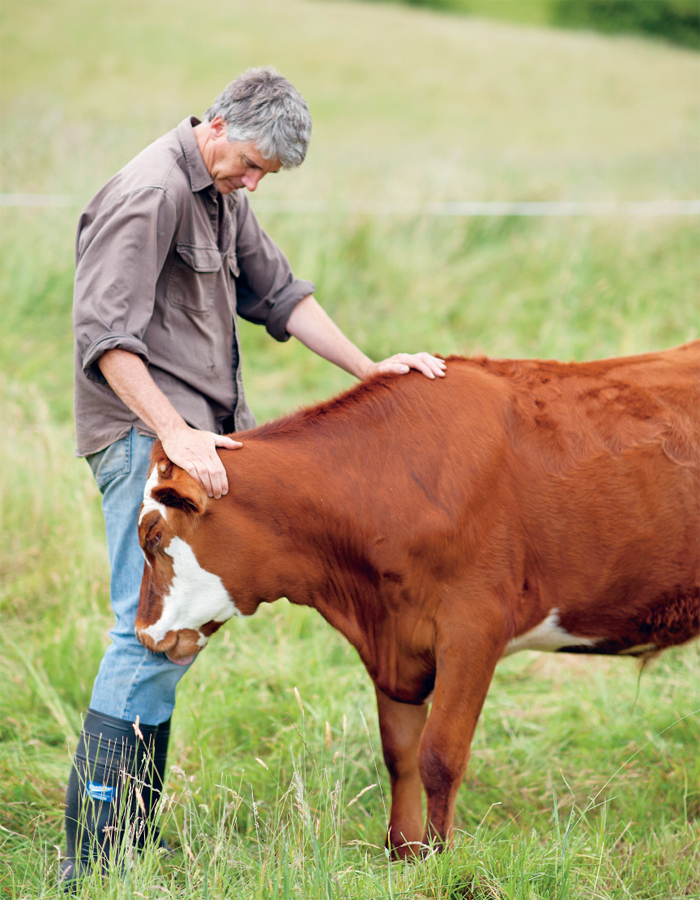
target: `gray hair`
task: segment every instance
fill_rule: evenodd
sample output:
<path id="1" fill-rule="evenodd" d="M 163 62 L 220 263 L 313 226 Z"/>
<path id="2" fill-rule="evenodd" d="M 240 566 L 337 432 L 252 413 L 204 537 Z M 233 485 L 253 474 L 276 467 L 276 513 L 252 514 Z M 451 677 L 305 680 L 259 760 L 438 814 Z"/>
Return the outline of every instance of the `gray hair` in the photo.
<path id="1" fill-rule="evenodd" d="M 294 86 L 271 67 L 248 69 L 229 84 L 204 114 L 204 119 L 210 123 L 218 114 L 226 123 L 228 141 L 252 141 L 265 159 L 278 161 L 284 168 L 294 168 L 304 161 L 311 135 L 311 119 L 307 103 Z"/>

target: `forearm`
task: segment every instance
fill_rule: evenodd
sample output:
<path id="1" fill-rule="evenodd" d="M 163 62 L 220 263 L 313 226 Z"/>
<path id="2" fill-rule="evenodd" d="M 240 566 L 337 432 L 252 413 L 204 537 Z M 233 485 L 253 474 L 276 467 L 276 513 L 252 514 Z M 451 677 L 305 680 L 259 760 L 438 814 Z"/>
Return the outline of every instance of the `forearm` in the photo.
<path id="1" fill-rule="evenodd" d="M 374 362 L 361 351 L 346 337 L 318 304 L 312 295 L 308 295 L 296 305 L 286 325 L 287 331 L 299 339 L 306 346 L 314 352 L 362 380 L 381 374 L 406 374 L 414 368 L 430 379 L 445 376 L 445 362 L 424 352 L 411 354 L 399 353 L 381 362 Z"/>
<path id="2" fill-rule="evenodd" d="M 99 367 L 110 386 L 123 402 L 164 442 L 174 432 L 188 427 L 183 419 L 153 380 L 141 358 L 135 354 L 121 349 L 114 349 L 105 352 L 98 361 Z"/>
<path id="3" fill-rule="evenodd" d="M 360 379 L 366 378 L 373 366 L 373 362 L 346 337 L 317 302 L 312 295 L 308 295 L 296 305 L 287 323 L 287 331 L 303 343 L 307 348 Z"/>

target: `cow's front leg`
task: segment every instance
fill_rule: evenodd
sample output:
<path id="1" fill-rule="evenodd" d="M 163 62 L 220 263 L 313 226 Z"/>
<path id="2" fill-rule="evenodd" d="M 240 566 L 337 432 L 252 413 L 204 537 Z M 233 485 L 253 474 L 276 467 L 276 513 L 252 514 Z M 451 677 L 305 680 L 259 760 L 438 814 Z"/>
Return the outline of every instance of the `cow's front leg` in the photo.
<path id="1" fill-rule="evenodd" d="M 486 644 L 476 649 L 471 639 L 468 647 L 452 645 L 438 653 L 438 665 L 432 705 L 419 747 L 419 769 L 427 797 L 427 818 L 423 841 L 425 845 L 436 843 L 443 845 L 450 843 L 452 835 L 455 800 L 467 767 L 473 735 L 492 677 L 495 666 L 502 653 L 506 641 L 495 643 L 491 638 Z"/>
<path id="2" fill-rule="evenodd" d="M 415 705 L 394 701 L 375 685 L 380 729 L 385 762 L 390 776 L 392 795 L 391 814 L 386 844 L 393 850 L 394 857 L 401 858 L 418 853 L 423 831 L 422 796 L 422 786 L 418 763 L 418 749 L 428 712 L 427 704 Z"/>

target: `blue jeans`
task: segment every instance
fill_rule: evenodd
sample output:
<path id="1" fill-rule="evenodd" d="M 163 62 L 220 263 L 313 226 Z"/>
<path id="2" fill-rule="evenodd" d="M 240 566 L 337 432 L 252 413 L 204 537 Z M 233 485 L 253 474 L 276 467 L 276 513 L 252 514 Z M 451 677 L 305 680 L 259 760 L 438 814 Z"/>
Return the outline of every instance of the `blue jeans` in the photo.
<path id="1" fill-rule="evenodd" d="M 153 439 L 139 435 L 133 427 L 128 435 L 87 458 L 101 493 L 111 571 L 111 602 L 116 621 L 110 633 L 112 643 L 105 652 L 94 685 L 90 706 L 93 710 L 133 722 L 138 717 L 146 725 L 158 725 L 170 719 L 174 707 L 177 684 L 189 667 L 171 663 L 165 655 L 150 652 L 136 638 L 134 628 L 144 564 L 144 558 L 138 541 L 137 522 L 149 469 Z"/>

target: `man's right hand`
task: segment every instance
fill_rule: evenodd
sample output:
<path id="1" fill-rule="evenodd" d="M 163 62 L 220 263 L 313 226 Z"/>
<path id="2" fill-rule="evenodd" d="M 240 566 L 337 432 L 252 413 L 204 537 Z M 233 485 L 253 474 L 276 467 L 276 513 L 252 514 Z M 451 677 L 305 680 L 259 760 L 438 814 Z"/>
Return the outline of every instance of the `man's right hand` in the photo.
<path id="1" fill-rule="evenodd" d="M 129 408 L 158 435 L 168 458 L 202 484 L 209 497 L 218 499 L 229 491 L 226 472 L 215 448 L 238 449 L 242 444 L 224 436 L 190 428 L 153 380 L 141 358 L 130 352 L 120 349 L 113 349 L 105 352 L 97 362 L 104 376 L 114 391 Z"/>
<path id="2" fill-rule="evenodd" d="M 184 423 L 182 427 L 177 428 L 160 437 L 163 448 L 169 459 L 187 472 L 201 484 L 210 498 L 218 499 L 228 493 L 228 482 L 226 472 L 221 460 L 216 451 L 217 447 L 233 450 L 240 448 L 242 444 L 228 437 L 194 429 Z"/>

